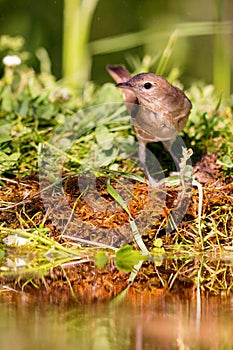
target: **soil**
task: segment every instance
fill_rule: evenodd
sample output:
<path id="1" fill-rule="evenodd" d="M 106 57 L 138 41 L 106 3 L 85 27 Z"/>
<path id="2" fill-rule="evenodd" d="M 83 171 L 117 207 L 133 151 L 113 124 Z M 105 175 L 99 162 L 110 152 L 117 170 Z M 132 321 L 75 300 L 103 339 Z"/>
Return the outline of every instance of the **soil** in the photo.
<path id="1" fill-rule="evenodd" d="M 1 181 L 0 192 L 1 203 L 7 203 L 7 210 L 0 210 L 0 225 L 9 228 L 29 228 L 43 223 L 44 227 L 49 228 L 51 237 L 61 243 L 69 243 L 61 235 L 65 226 L 67 235 L 119 247 L 124 244 L 133 243 L 136 249 L 129 225 L 128 214 L 112 199 L 107 190 L 105 177 L 98 178 L 88 197 L 81 196 L 79 191 L 80 179 L 75 176 L 68 177 L 63 181 L 62 188 L 67 202 L 62 203 L 60 187 L 51 187 L 45 192 L 41 193 L 37 176 L 21 179 L 11 179 Z M 205 280 L 202 287 L 203 292 L 217 294 L 230 293 L 233 285 L 233 276 L 231 267 L 224 260 L 219 260 L 219 255 L 212 257 L 217 245 L 231 246 L 233 234 L 233 221 L 231 213 L 233 201 L 233 187 L 232 178 L 224 178 L 214 155 L 205 155 L 194 167 L 195 178 L 202 184 L 204 194 L 202 216 L 205 221 L 204 233 L 209 246 L 206 250 L 205 260 L 197 254 L 184 260 L 182 254 L 178 253 L 171 258 L 167 257 L 160 264 L 156 259 L 144 262 L 134 282 L 128 290 L 127 298 L 137 299 L 139 297 L 152 298 L 157 295 L 181 292 L 191 296 L 197 287 L 196 280 L 197 273 L 202 265 L 202 275 Z M 84 263 L 52 268 L 46 276 L 19 276 L 11 275 L 0 277 L 0 284 L 15 291 L 23 291 L 30 297 L 45 298 L 56 303 L 66 303 L 75 297 L 80 303 L 89 303 L 105 301 L 113 298 L 126 288 L 130 274 L 118 270 L 111 260 L 103 269 L 96 266 L 93 259 L 87 259 Z M 166 188 L 166 206 L 160 206 L 163 200 L 162 191 L 157 192 L 157 201 L 149 200 L 155 193 L 151 193 L 146 184 L 136 182 L 130 185 L 131 197 L 127 199 L 126 192 L 122 192 L 122 196 L 127 202 L 132 216 L 136 222 L 144 242 L 149 250 L 154 247 L 155 238 L 161 238 L 164 247 L 170 247 L 175 244 L 189 242 L 196 247 L 200 244 L 195 222 L 197 221 L 199 196 L 197 188 L 192 188 L 188 196 L 188 203 L 184 217 L 178 226 L 179 230 L 167 230 L 169 223 L 169 215 L 175 206 L 179 193 L 179 189 L 171 187 Z M 213 224 L 219 233 L 217 237 L 209 237 Z M 117 189 L 117 181 L 112 181 L 112 186 Z M 67 217 L 67 209 L 73 215 Z M 217 278 L 213 277 L 215 270 Z M 222 217 L 227 218 L 223 222 Z M 28 220 L 29 216 L 33 221 Z"/>

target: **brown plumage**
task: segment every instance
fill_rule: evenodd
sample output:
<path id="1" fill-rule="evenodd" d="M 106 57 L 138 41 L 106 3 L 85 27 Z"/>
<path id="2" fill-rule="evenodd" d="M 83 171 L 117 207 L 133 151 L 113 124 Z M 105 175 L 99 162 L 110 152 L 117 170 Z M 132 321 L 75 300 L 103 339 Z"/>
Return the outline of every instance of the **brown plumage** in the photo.
<path id="1" fill-rule="evenodd" d="M 150 174 L 146 164 L 146 144 L 149 142 L 155 142 L 162 141 L 164 145 L 172 155 L 175 161 L 179 162 L 175 154 L 172 154 L 171 147 L 175 140 L 178 133 L 183 130 L 187 122 L 192 106 L 191 102 L 182 90 L 172 85 L 164 78 L 156 74 L 150 73 L 144 73 L 138 74 L 132 77 L 128 71 L 123 66 L 107 66 L 107 70 L 112 77 L 117 82 L 116 86 L 122 89 L 125 103 L 128 110 L 131 115 L 132 124 L 139 142 L 139 158 L 144 167 L 150 183 L 154 185 L 157 184 Z"/>

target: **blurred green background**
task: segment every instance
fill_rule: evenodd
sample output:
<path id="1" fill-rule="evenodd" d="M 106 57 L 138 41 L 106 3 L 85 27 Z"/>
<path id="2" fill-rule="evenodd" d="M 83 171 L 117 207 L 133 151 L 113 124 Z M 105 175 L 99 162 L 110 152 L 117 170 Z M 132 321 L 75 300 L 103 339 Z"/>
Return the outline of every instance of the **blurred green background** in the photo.
<path id="1" fill-rule="evenodd" d="M 192 81 L 202 80 L 206 83 L 214 83 L 220 95 L 223 91 L 227 96 L 232 92 L 233 40 L 233 0 L 191 0 L 187 1 L 181 0 L 154 1 L 150 0 L 59 0 L 13 0 L 0 0 L 0 33 L 14 36 L 19 35 L 25 38 L 24 49 L 33 53 L 40 47 L 45 47 L 49 54 L 52 64 L 52 72 L 59 79 L 72 73 L 72 60 L 79 56 L 78 50 L 87 50 L 88 58 L 83 60 L 90 59 L 89 66 L 84 67 L 82 60 L 78 64 L 81 71 L 87 70 L 88 78 L 100 84 L 111 80 L 105 70 L 106 64 L 122 63 L 133 69 L 128 63 L 137 62 L 147 55 L 155 56 L 162 53 L 167 44 L 169 37 L 176 28 L 180 28 L 178 37 L 175 42 L 164 75 L 168 74 L 172 67 L 180 68 L 182 82 L 188 87 Z M 81 46 L 75 44 L 72 40 L 72 29 L 76 24 L 76 37 L 84 30 L 84 39 L 78 39 Z M 31 63 L 38 70 L 39 64 L 35 56 L 31 56 Z M 72 12 L 72 8 L 83 6 L 81 13 Z M 156 71 L 156 63 L 150 69 Z M 89 20 L 85 15 L 89 12 L 94 12 L 89 14 Z M 65 57 L 69 50 L 70 57 Z M 70 13 L 67 6 L 71 6 Z M 89 11 L 91 5 L 93 10 Z"/>

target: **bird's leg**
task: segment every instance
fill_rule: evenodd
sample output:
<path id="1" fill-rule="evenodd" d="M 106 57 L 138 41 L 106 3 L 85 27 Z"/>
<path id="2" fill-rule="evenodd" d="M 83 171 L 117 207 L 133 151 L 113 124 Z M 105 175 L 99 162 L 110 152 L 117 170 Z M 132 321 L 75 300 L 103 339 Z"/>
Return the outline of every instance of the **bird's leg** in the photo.
<path id="1" fill-rule="evenodd" d="M 149 170 L 147 166 L 146 157 L 146 153 L 147 147 L 146 149 L 146 144 L 142 142 L 139 142 L 139 149 L 138 153 L 139 155 L 139 159 L 143 166 L 148 180 L 151 186 L 153 187 L 157 187 L 159 186 L 159 182 L 154 179 L 150 174 Z"/>
<path id="2" fill-rule="evenodd" d="M 180 152 L 182 151 L 181 146 L 177 141 L 176 143 L 176 138 L 172 138 L 174 139 L 163 141 L 163 144 L 166 149 L 167 149 L 175 163 L 177 170 L 178 174 L 180 171 L 180 165 L 182 153 Z"/>

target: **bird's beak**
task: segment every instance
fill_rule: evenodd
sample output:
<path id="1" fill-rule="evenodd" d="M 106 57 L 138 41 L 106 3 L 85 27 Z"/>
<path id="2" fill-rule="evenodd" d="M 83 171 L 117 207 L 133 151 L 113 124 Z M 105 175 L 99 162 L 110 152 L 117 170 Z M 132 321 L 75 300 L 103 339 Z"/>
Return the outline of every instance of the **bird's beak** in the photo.
<path id="1" fill-rule="evenodd" d="M 116 84 L 116 87 L 121 88 L 131 89 L 132 87 L 130 83 L 128 82 L 123 82 Z"/>

